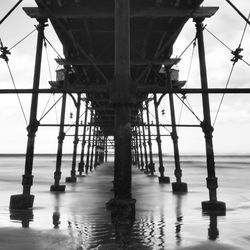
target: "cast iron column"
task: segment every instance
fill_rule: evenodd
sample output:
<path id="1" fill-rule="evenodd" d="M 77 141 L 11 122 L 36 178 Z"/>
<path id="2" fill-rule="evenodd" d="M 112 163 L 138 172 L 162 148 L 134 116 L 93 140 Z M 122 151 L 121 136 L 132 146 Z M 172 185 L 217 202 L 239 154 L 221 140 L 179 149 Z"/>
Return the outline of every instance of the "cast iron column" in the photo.
<path id="1" fill-rule="evenodd" d="M 178 137 L 176 128 L 176 124 L 175 111 L 174 104 L 173 93 L 169 93 L 169 99 L 170 107 L 171 119 L 172 131 L 171 136 L 173 143 L 174 152 L 175 166 L 175 172 L 176 182 L 173 182 L 172 185 L 172 191 L 178 193 L 188 192 L 187 191 L 187 184 L 181 181 L 182 173 L 182 171 L 180 165 L 180 160 L 178 142 Z M 172 83 L 170 79 L 170 86 L 172 90 Z"/>
<path id="2" fill-rule="evenodd" d="M 98 163 L 99 151 L 98 153 L 99 149 L 98 145 L 99 143 L 100 131 L 97 129 L 95 137 L 95 151 L 94 166 L 95 170 L 96 168 L 99 164 Z"/>
<path id="3" fill-rule="evenodd" d="M 150 172 L 148 170 L 148 161 L 147 148 L 145 136 L 145 130 L 143 116 L 143 109 L 141 109 L 140 112 L 141 114 L 140 121 L 142 125 L 142 129 L 143 143 L 144 150 L 145 164 L 145 173 L 146 173 Z"/>
<path id="4" fill-rule="evenodd" d="M 87 153 L 86 160 L 85 169 L 85 173 L 88 174 L 88 172 L 90 164 L 89 165 L 90 158 L 90 154 L 91 138 L 91 134 L 93 119 L 93 110 L 91 107 L 90 118 L 90 124 L 89 129 L 88 142 Z"/>
<path id="5" fill-rule="evenodd" d="M 91 153 L 90 164 L 90 169 L 91 173 L 93 169 L 94 154 L 94 150 L 96 142 L 96 128 L 98 127 L 94 126 L 93 130 L 92 141 Z"/>
<path id="6" fill-rule="evenodd" d="M 135 200 L 131 198 L 131 140 L 132 136 L 131 125 L 131 107 L 134 101 L 133 97 L 135 96 L 132 91 L 136 88 L 132 84 L 130 74 L 130 11 L 129 0 L 115 0 L 115 67 L 114 82 L 111 91 L 111 103 L 113 103 L 115 108 L 115 122 L 114 126 L 115 142 L 115 160 L 114 183 L 114 198 L 111 202 L 111 215 L 114 222 L 119 223 L 129 223 L 134 220 L 135 214 Z"/>
<path id="7" fill-rule="evenodd" d="M 153 161 L 152 147 L 151 132 L 150 124 L 149 113 L 149 108 L 148 101 L 146 101 L 146 106 L 147 122 L 148 134 L 148 138 L 149 154 L 150 161 L 149 166 L 149 171 L 152 177 L 154 175 L 155 169 L 155 165 Z"/>
<path id="8" fill-rule="evenodd" d="M 158 110 L 158 106 L 156 94 L 154 94 L 154 98 L 155 114 L 156 123 L 157 139 L 156 137 L 158 148 L 159 166 L 159 170 L 160 174 L 159 181 L 161 183 L 170 183 L 170 178 L 165 176 L 164 175 L 164 171 L 165 169 L 163 165 L 162 151 L 161 142 L 160 132 L 159 121 Z"/>
<path id="9" fill-rule="evenodd" d="M 215 172 L 215 168 L 214 157 L 212 133 L 213 133 L 213 128 L 211 124 L 210 110 L 209 99 L 208 93 L 202 93 L 203 111 L 204 119 L 201 125 L 203 131 L 205 135 L 205 139 L 207 167 L 207 175 L 208 173 L 207 182 L 207 186 L 209 190 L 209 201 L 202 202 L 202 209 L 205 211 L 218 211 L 225 212 L 226 206 L 224 202 L 217 201 L 217 194 L 216 190 L 218 186 L 216 177 Z M 203 34 L 203 25 L 202 23 L 203 19 L 195 19 L 197 31 L 198 46 L 199 56 L 200 68 L 201 84 L 202 90 L 208 90 L 207 75 L 206 69 L 205 52 Z"/>
<path id="10" fill-rule="evenodd" d="M 86 142 L 86 132 L 87 124 L 88 108 L 88 102 L 90 101 L 86 100 L 85 109 L 84 125 L 83 129 L 82 142 L 82 146 L 80 158 L 80 161 L 78 165 L 79 177 L 83 176 L 82 174 L 84 170 L 84 153 Z"/>
<path id="11" fill-rule="evenodd" d="M 105 161 L 107 164 L 108 154 L 108 136 L 105 136 Z"/>
<path id="12" fill-rule="evenodd" d="M 66 177 L 65 181 L 71 183 L 75 183 L 77 181 L 76 174 L 76 161 L 77 151 L 77 147 L 79 140 L 78 136 L 79 124 L 80 113 L 81 99 L 81 95 L 79 92 L 76 105 L 76 117 L 75 128 L 75 132 L 73 146 L 72 166 L 71 171 L 71 175 L 70 177 Z"/>
<path id="13" fill-rule="evenodd" d="M 139 149 L 138 136 L 137 127 L 135 127 L 135 153 L 136 165 L 138 168 L 139 170 L 141 167 L 140 162 Z"/>
<path id="14" fill-rule="evenodd" d="M 12 209 L 27 209 L 33 207 L 34 195 L 30 195 L 30 190 L 33 183 L 33 177 L 32 172 L 33 166 L 34 150 L 35 138 L 39 123 L 37 119 L 38 94 L 39 93 L 33 93 L 32 96 L 30 112 L 30 117 L 29 124 L 27 128 L 28 134 L 28 138 L 26 151 L 25 170 L 22 180 L 23 190 L 23 194 L 13 195 L 10 197 L 10 201 L 9 208 Z M 41 63 L 42 55 L 42 51 L 44 35 L 44 29 L 46 25 L 44 19 L 39 19 L 39 24 L 37 27 L 38 32 L 36 52 L 35 66 L 34 71 L 33 86 L 33 90 L 39 90 L 40 76 Z"/>
<path id="15" fill-rule="evenodd" d="M 65 93 L 63 93 L 61 110 L 60 125 L 58 139 L 57 157 L 56 162 L 56 169 L 54 173 L 54 181 L 55 179 L 54 185 L 51 185 L 50 190 L 51 191 L 65 192 L 65 185 L 60 185 L 61 173 L 61 162 L 62 158 L 63 142 L 65 137 L 64 128 L 65 118 L 66 102 L 67 94 Z M 68 71 L 66 68 L 65 75 L 64 86 L 65 88 L 66 84 L 68 76 Z"/>
<path id="16" fill-rule="evenodd" d="M 138 127 L 139 141 L 140 156 L 141 162 L 141 169 L 139 170 L 144 171 L 144 164 L 143 157 L 142 142 L 141 134 L 140 127 L 140 123 L 139 118 L 138 116 L 138 120 L 139 124 Z"/>

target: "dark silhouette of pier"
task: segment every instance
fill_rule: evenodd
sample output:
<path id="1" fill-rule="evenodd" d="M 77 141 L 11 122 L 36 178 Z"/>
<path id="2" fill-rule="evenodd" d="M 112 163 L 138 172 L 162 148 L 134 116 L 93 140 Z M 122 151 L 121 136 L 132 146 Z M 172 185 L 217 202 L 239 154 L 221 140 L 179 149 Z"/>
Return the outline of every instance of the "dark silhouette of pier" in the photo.
<path id="1" fill-rule="evenodd" d="M 74 101 L 75 112 L 70 115 L 75 119 L 73 138 L 72 166 L 65 183 L 76 183 L 79 178 L 87 177 L 88 173 L 105 163 L 109 152 L 114 152 L 113 197 L 107 204 L 113 221 L 117 224 L 129 224 L 135 219 L 136 201 L 131 194 L 131 165 L 135 165 L 150 178 L 155 176 L 155 166 L 152 155 L 153 136 L 156 140 L 159 168 L 159 183 L 166 185 L 172 182 L 172 192 L 177 195 L 188 192 L 188 184 L 183 182 L 183 178 L 179 152 L 177 127 L 199 127 L 204 133 L 206 154 L 207 174 L 206 183 L 209 194 L 208 200 L 201 203 L 202 211 L 211 215 L 210 238 L 216 238 L 216 215 L 225 215 L 226 207 L 224 202 L 218 200 L 217 195 L 218 184 L 215 169 L 213 142 L 213 128 L 210 115 L 209 93 L 250 93 L 249 89 L 208 89 L 205 53 L 205 46 L 203 37 L 204 19 L 212 17 L 218 9 L 217 7 L 201 7 L 203 0 L 177 1 L 158 0 L 152 1 L 137 0 L 133 1 L 122 0 L 108 1 L 95 0 L 61 1 L 48 1 L 36 0 L 37 7 L 25 7 L 24 10 L 28 16 L 37 20 L 37 43 L 33 84 L 33 88 L 28 90 L 2 90 L 1 93 L 28 93 L 32 94 L 30 117 L 27 128 L 28 134 L 25 165 L 22 180 L 23 190 L 21 194 L 13 194 L 10 199 L 10 211 L 29 209 L 33 207 L 34 196 L 31 189 L 33 182 L 33 165 L 35 138 L 40 126 L 59 126 L 57 157 L 53 183 L 50 188 L 51 192 L 67 192 L 66 185 L 61 185 L 63 145 L 67 127 L 73 126 L 65 123 L 65 112 L 68 98 Z M 197 41 L 199 57 L 201 87 L 196 89 L 183 88 L 185 81 L 179 81 L 178 70 L 173 68 L 182 58 L 171 58 L 173 46 L 183 27 L 189 19 L 193 19 L 196 35 L 192 43 Z M 50 81 L 51 89 L 39 89 L 43 44 L 46 39 L 43 35 L 49 20 L 63 46 L 64 58 L 56 58 L 57 63 L 62 66 L 57 72 L 57 81 Z M 203 117 L 199 125 L 189 124 L 177 124 L 175 115 L 174 96 L 178 93 L 185 94 L 190 93 L 202 95 Z M 43 124 L 37 117 L 38 97 L 44 93 L 62 93 L 60 124 Z M 176 180 L 170 180 L 163 162 L 161 137 L 170 136 L 173 143 L 175 166 L 174 175 Z M 165 96 L 169 96 L 169 111 L 172 121 L 168 124 L 161 124 L 159 120 L 159 105 Z M 8 48 L 1 45 L 1 58 L 8 62 Z M 149 118 L 149 106 L 153 107 L 155 118 L 152 124 Z M 234 54 L 234 63 L 241 59 L 239 48 Z M 170 134 L 161 134 L 162 126 L 171 128 Z M 180 231 L 181 216 L 177 216 L 176 233 Z M 56 228 L 59 214 L 55 212 L 53 219 Z M 80 162 L 77 162 L 77 151 L 81 147 Z M 83 121 L 80 123 L 80 114 L 84 111 Z M 152 127 L 155 127 L 156 134 L 152 135 Z"/>

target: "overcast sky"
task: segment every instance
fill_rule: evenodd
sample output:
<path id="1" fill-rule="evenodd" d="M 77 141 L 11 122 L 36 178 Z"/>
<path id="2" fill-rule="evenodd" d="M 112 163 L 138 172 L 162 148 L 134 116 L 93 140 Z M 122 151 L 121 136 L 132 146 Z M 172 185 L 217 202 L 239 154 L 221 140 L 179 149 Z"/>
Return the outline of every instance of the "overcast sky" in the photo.
<path id="1" fill-rule="evenodd" d="M 250 147 L 250 95 L 226 95 L 214 128 L 214 143 L 215 153 L 250 153 Z M 26 125 L 18 103 L 17 96 L 13 95 L 0 95 L 0 153 L 14 152 L 19 153 L 25 153 L 27 137 Z M 203 22 L 211 32 L 217 36 L 233 50 L 238 47 L 245 23 L 243 19 L 223 0 L 204 0 L 204 6 L 220 6 L 219 10 L 214 17 Z M 209 87 L 225 87 L 232 64 L 230 60 L 232 56 L 229 50 L 222 45 L 206 31 L 204 30 Z M 9 65 L 15 81 L 17 88 L 32 88 L 36 38 L 35 32 L 20 44 L 12 49 L 9 58 Z M 26 16 L 22 9 L 23 6 L 35 6 L 35 1 L 25 0 L 0 27 L 0 37 L 5 45 L 9 48 L 34 29 L 36 21 Z M 203 133 L 200 128 L 182 128 L 178 130 L 180 150 L 181 153 L 205 153 Z M 56 153 L 58 129 L 54 128 L 39 128 L 36 139 L 35 151 Z M 240 60 L 235 67 L 228 87 L 250 87 L 250 67 Z M 190 20 L 184 28 L 174 48 L 173 56 L 178 56 L 195 36 L 195 24 Z M 197 48 L 195 49 L 189 78 L 186 87 L 199 87 L 200 83 Z M 14 88 L 5 62 L 0 58 L 0 88 Z M 178 66 L 180 73 L 180 80 L 187 80 L 188 70 L 192 53 L 192 46 L 183 56 Z M 44 49 L 40 88 L 49 88 L 48 82 L 50 78 L 48 63 Z M 203 119 L 201 100 L 200 95 L 187 95 L 188 100 L 199 119 Z M 248 26 L 242 44 L 244 60 L 250 63 L 250 50 L 249 46 L 250 30 Z M 56 49 L 62 54 L 62 48 L 51 26 L 46 28 L 46 36 L 53 44 Z M 168 103 L 168 98 L 165 98 L 160 108 L 160 120 L 165 123 L 170 121 Z M 199 124 L 192 114 L 184 108 L 180 119 L 181 123 L 190 124 Z M 1 0 L 0 17 L 1 19 L 18 0 Z M 221 95 L 210 95 L 211 107 L 211 116 L 213 121 L 220 101 Z M 250 11 L 250 5 L 249 0 L 232 1 L 247 17 Z M 55 78 L 55 70 L 57 66 L 54 61 L 57 56 L 49 46 L 48 49 L 48 57 L 54 80 Z M 19 95 L 27 117 L 29 117 L 30 95 Z M 40 95 L 38 117 L 40 118 L 49 97 L 48 95 Z M 163 152 L 172 152 L 172 144 L 169 137 L 163 140 Z M 65 152 L 72 152 L 73 144 L 73 137 L 67 137 L 64 146 Z M 42 122 L 56 123 L 56 112 L 54 109 Z M 69 100 L 67 111 L 66 122 L 74 122 L 69 117 L 69 112 L 74 111 L 73 105 Z M 182 108 L 180 102 L 175 99 L 177 122 Z M 49 106 L 57 99 L 60 95 L 56 95 L 50 99 Z M 57 115 L 60 115 L 60 104 L 57 109 Z M 164 108 L 166 115 L 161 115 Z M 161 132 L 167 133 L 166 129 Z"/>

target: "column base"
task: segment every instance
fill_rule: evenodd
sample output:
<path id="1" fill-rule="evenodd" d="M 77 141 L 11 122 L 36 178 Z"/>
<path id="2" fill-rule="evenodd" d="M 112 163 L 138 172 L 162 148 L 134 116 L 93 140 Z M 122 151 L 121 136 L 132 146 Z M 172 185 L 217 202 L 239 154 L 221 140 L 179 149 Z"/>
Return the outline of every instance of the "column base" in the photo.
<path id="1" fill-rule="evenodd" d="M 224 215 L 226 214 L 226 204 L 224 202 L 218 201 L 204 201 L 201 203 L 202 207 L 202 211 L 205 213 L 209 214 Z"/>
<path id="2" fill-rule="evenodd" d="M 76 183 L 77 179 L 78 178 L 74 177 L 70 176 L 72 177 L 66 177 L 65 180 L 66 183 Z"/>
<path id="3" fill-rule="evenodd" d="M 162 177 L 160 177 L 158 178 L 159 182 L 160 183 L 165 184 L 169 184 L 170 182 L 170 178 L 166 176 Z"/>
<path id="4" fill-rule="evenodd" d="M 176 182 L 172 183 L 172 192 L 175 193 L 186 193 L 188 192 L 187 183 L 181 182 Z"/>
<path id="5" fill-rule="evenodd" d="M 19 194 L 15 195 L 12 195 L 10 198 L 9 209 L 18 210 L 30 209 L 33 208 L 34 196 L 35 195 L 30 195 Z"/>
<path id="6" fill-rule="evenodd" d="M 65 187 L 65 185 L 51 185 L 50 187 L 50 191 L 53 192 L 65 192 L 66 185 Z"/>
<path id="7" fill-rule="evenodd" d="M 117 199 L 113 198 L 115 199 L 112 199 L 108 202 L 106 204 L 106 208 L 110 210 L 111 210 L 111 219 L 114 224 L 124 224 L 122 225 L 131 224 L 135 219 L 135 206 L 136 200 L 134 199 L 121 200 Z"/>
<path id="8" fill-rule="evenodd" d="M 83 174 L 79 174 L 79 175 L 76 176 L 78 177 L 85 177 L 87 176 Z"/>

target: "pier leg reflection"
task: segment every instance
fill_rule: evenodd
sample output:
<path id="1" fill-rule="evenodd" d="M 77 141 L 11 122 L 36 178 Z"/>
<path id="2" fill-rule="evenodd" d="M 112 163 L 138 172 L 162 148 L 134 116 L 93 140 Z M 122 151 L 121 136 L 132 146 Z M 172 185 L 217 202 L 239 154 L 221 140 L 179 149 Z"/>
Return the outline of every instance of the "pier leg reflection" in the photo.
<path id="1" fill-rule="evenodd" d="M 209 240 L 215 240 L 217 239 L 219 235 L 219 231 L 217 227 L 217 215 L 210 215 L 210 222 L 208 230 L 208 236 Z"/>
<path id="2" fill-rule="evenodd" d="M 12 221 L 16 221 L 21 222 L 23 228 L 29 228 L 29 225 L 30 221 L 33 221 L 33 210 L 29 209 L 27 210 L 10 210 L 10 220 Z"/>
<path id="3" fill-rule="evenodd" d="M 178 247 L 181 243 L 181 228 L 183 219 L 182 210 L 182 201 L 183 195 L 177 195 L 176 198 L 176 208 L 175 206 L 176 212 L 176 224 L 175 222 L 176 228 L 175 232 L 176 234 L 176 243 Z"/>
<path id="4" fill-rule="evenodd" d="M 55 229 L 58 229 L 61 222 L 60 219 L 60 210 L 59 212 L 60 204 L 60 196 L 61 195 L 57 194 L 55 196 L 55 204 L 54 211 L 52 217 L 53 224 Z"/>

